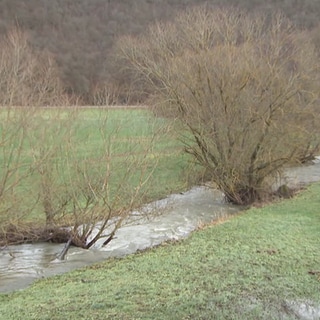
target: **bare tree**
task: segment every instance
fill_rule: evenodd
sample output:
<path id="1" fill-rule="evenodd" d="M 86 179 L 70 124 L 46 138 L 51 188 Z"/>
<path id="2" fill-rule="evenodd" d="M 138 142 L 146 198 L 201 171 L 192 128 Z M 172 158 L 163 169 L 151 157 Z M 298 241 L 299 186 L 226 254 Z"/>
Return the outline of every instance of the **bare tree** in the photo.
<path id="1" fill-rule="evenodd" d="M 152 188 L 151 178 L 158 161 L 157 156 L 150 157 L 158 137 L 157 130 L 145 137 L 129 137 L 128 132 L 128 124 L 123 118 L 116 121 L 114 117 L 109 117 L 109 113 L 106 109 L 85 111 L 81 109 L 37 108 L 29 117 L 23 118 L 27 113 L 15 108 L 12 112 L 15 117 L 21 116 L 17 121 L 18 125 L 26 124 L 21 130 L 14 122 L 8 130 L 12 135 L 2 149 L 4 155 L 12 158 L 11 162 L 4 158 L 9 170 L 1 169 L 2 178 L 1 186 L 0 237 L 1 243 L 10 242 L 20 243 L 26 241 L 50 241 L 68 243 L 59 258 L 64 258 L 70 245 L 73 245 L 88 249 L 94 245 L 98 240 L 103 239 L 101 245 L 107 245 L 113 238 L 116 232 L 127 220 L 132 210 L 141 206 Z M 25 220 L 34 221 L 36 217 L 35 224 L 24 225 Z M 11 144 L 16 146 L 7 151 L 4 147 L 9 148 Z M 8 120 L 5 125 L 10 126 Z M 26 111 L 32 110 L 26 107 Z"/>
<path id="2" fill-rule="evenodd" d="M 44 52 L 40 53 L 30 47 L 27 34 L 22 31 L 18 28 L 14 28 L 0 38 L 0 106 L 33 106 L 51 106 L 64 105 L 68 103 L 68 98 L 64 94 L 55 63 L 50 54 Z"/>
<path id="3" fill-rule="evenodd" d="M 20 232 L 26 229 L 20 226 L 22 220 L 33 211 L 39 200 L 33 187 L 34 165 L 39 165 L 45 158 L 38 157 L 38 163 L 31 162 L 30 144 L 37 120 L 37 106 L 68 104 L 68 98 L 64 95 L 63 90 L 57 77 L 56 67 L 49 55 L 38 53 L 30 48 L 26 34 L 16 27 L 0 38 L 0 106 L 0 116 L 1 120 L 0 131 L 0 158 L 1 162 L 0 173 L 0 224 L 2 239 L 23 239 L 24 235 Z M 26 188 L 30 188 L 27 197 L 25 192 Z"/>
<path id="4" fill-rule="evenodd" d="M 91 247 L 99 240 L 104 238 L 102 245 L 107 245 L 113 238 L 117 230 L 126 221 L 133 209 L 142 205 L 146 194 L 152 187 L 149 182 L 157 163 L 157 157 L 149 157 L 158 136 L 156 131 L 147 138 L 139 139 L 132 138 L 122 132 L 127 130 L 128 123 L 123 119 L 119 119 L 118 125 L 105 109 L 91 111 L 51 109 L 52 110 L 38 110 L 37 116 L 43 118 L 33 130 L 30 139 L 30 149 L 33 159 L 35 187 L 38 193 L 39 202 L 36 211 L 44 213 L 44 223 L 40 229 L 42 240 L 68 243 L 59 258 L 64 258 L 70 245 L 74 245 L 87 249 Z M 93 117 L 94 121 L 90 121 L 90 127 L 86 127 L 86 121 L 83 116 Z M 44 122 L 47 116 L 47 121 L 44 126 Z"/>
<path id="5" fill-rule="evenodd" d="M 281 14 L 275 14 L 271 17 L 260 14 L 253 15 L 240 11 L 198 8 L 186 12 L 177 17 L 174 22 L 165 24 L 157 23 L 143 36 L 137 38 L 126 37 L 119 41 L 118 46 L 120 61 L 137 72 L 148 90 L 152 89 L 154 94 L 153 101 L 157 108 L 166 116 L 179 119 L 183 129 L 181 137 L 185 144 L 187 152 L 193 155 L 197 161 L 207 169 L 212 179 L 225 194 L 228 201 L 239 204 L 247 204 L 263 198 L 273 180 L 271 179 L 289 163 L 300 162 L 313 155 L 319 148 L 319 61 L 312 44 L 306 34 L 296 31 L 292 24 Z"/>
<path id="6" fill-rule="evenodd" d="M 65 96 L 56 71 L 56 67 L 49 55 L 36 53 L 28 44 L 27 36 L 18 29 L 14 29 L 1 39 L 0 54 L 0 99 L 1 109 L 0 148 L 2 164 L 0 171 L 0 238 L 1 243 L 44 240 L 63 241 L 88 249 L 102 237 L 107 237 L 104 242 L 108 243 L 132 209 L 140 204 L 146 190 L 146 185 L 152 173 L 156 160 L 149 161 L 148 150 L 153 147 L 153 135 L 150 140 L 132 141 L 128 138 L 124 141 L 117 141 L 117 133 L 122 128 L 111 121 L 106 110 L 102 110 L 99 117 L 95 118 L 91 128 L 83 127 L 87 120 L 82 118 L 77 108 L 61 109 L 70 102 Z M 35 225 L 24 223 L 33 220 L 37 218 Z M 42 107 L 49 105 L 60 107 L 47 109 Z M 87 136 L 83 136 L 82 130 L 88 131 Z M 94 150 L 89 144 L 94 143 Z"/>

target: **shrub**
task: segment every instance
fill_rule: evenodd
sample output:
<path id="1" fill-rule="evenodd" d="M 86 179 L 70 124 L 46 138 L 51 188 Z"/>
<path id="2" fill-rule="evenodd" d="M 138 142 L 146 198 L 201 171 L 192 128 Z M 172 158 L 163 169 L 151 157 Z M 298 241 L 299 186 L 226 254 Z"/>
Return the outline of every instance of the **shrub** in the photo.
<path id="1" fill-rule="evenodd" d="M 68 104 L 68 99 L 61 84 L 55 63 L 51 56 L 45 52 L 40 53 L 33 49 L 29 45 L 27 35 L 18 28 L 14 28 L 6 34 L 0 38 L 0 105 L 3 106 L 56 106 Z"/>
<path id="2" fill-rule="evenodd" d="M 305 34 L 296 30 L 290 22 L 279 13 L 271 17 L 260 14 L 249 14 L 245 12 L 219 9 L 212 11 L 205 8 L 197 8 L 181 14 L 171 23 L 154 25 L 145 35 L 137 38 L 129 37 L 121 38 L 118 44 L 119 55 L 125 64 L 139 75 L 146 89 L 153 92 L 153 101 L 162 114 L 174 119 L 178 119 L 182 125 L 181 138 L 185 144 L 185 150 L 210 172 L 212 179 L 225 194 L 228 201 L 238 204 L 248 204 L 261 199 L 269 189 L 274 177 L 288 164 L 295 163 L 310 157 L 317 151 L 319 143 L 319 69 L 318 58 L 311 42 Z"/>

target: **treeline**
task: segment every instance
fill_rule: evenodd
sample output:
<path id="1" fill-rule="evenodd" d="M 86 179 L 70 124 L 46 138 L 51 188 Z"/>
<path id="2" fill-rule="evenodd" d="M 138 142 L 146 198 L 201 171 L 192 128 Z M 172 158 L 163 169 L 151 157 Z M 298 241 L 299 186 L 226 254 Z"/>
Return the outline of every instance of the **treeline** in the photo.
<path id="1" fill-rule="evenodd" d="M 0 34 L 4 34 L 14 27 L 18 27 L 27 33 L 30 44 L 35 50 L 50 52 L 53 56 L 59 68 L 62 81 L 66 92 L 75 94 L 81 97 L 81 102 L 85 104 L 126 103 L 138 102 L 140 94 L 134 94 L 130 89 L 127 75 L 119 72 L 119 67 L 114 64 L 113 48 L 116 41 L 120 36 L 130 34 L 140 34 L 154 21 L 165 21 L 170 20 L 180 11 L 188 7 L 203 4 L 210 6 L 236 6 L 250 10 L 262 10 L 267 14 L 275 10 L 280 10 L 284 13 L 298 26 L 310 30 L 311 35 L 320 47 L 320 29 L 318 20 L 320 15 L 320 1 L 316 0 L 203 0 L 79 0 L 30 0 L 26 1 L 16 0 L 0 0 Z"/>

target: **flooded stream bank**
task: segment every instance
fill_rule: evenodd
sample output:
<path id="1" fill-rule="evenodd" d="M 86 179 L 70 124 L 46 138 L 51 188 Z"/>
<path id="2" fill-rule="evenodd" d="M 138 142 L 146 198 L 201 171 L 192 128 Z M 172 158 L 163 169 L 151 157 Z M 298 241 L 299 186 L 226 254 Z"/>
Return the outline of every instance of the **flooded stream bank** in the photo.
<path id="1" fill-rule="evenodd" d="M 119 229 L 114 239 L 105 247 L 101 248 L 101 244 L 104 240 L 98 241 L 93 248 L 87 250 L 76 247 L 70 247 L 66 259 L 62 261 L 56 258 L 63 248 L 64 244 L 37 243 L 8 246 L 0 251 L 0 292 L 8 292 L 27 287 L 35 280 L 41 278 L 63 273 L 113 257 L 121 257 L 159 244 L 167 240 L 174 240 L 186 237 L 201 224 L 238 212 L 240 208 L 235 206 L 225 204 L 223 196 L 221 192 L 204 187 L 195 187 L 182 194 L 174 194 L 162 200 L 157 201 L 151 205 L 164 212 L 144 221 L 135 218 L 140 214 L 134 211 L 132 221 Z"/>
<path id="2" fill-rule="evenodd" d="M 57 255 L 63 248 L 65 244 L 57 244 L 43 243 L 9 246 L 0 250 L 0 292 L 8 292 L 25 288 L 37 279 L 63 273 L 113 257 L 119 257 L 160 244 L 164 241 L 172 239 L 180 239 L 186 237 L 202 223 L 210 222 L 216 219 L 237 213 L 241 208 L 234 206 L 225 203 L 221 192 L 204 187 L 195 187 L 182 194 L 174 194 L 165 199 L 158 201 L 152 204 L 164 212 L 145 221 L 135 219 L 118 230 L 114 239 L 105 247 L 101 248 L 101 242 L 96 244 L 92 249 L 86 250 L 75 247 L 70 247 L 66 260 L 62 261 L 56 259 Z M 292 186 L 320 181 L 320 163 L 318 162 L 313 165 L 289 169 L 286 177 L 281 182 Z M 133 217 L 137 216 L 140 212 L 134 212 Z"/>

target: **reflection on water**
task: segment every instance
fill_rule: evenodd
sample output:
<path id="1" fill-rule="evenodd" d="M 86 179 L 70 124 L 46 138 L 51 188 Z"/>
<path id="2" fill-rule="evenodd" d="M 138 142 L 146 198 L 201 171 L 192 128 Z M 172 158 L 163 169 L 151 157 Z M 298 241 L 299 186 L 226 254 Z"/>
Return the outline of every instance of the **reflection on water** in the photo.
<path id="1" fill-rule="evenodd" d="M 240 208 L 224 203 L 222 194 L 216 190 L 209 189 L 205 187 L 195 187 L 186 193 L 172 195 L 165 199 L 156 202 L 151 205 L 164 212 L 142 223 L 141 219 L 136 219 L 140 212 L 134 212 L 130 222 L 117 231 L 115 238 L 104 248 L 100 247 L 103 239 L 90 250 L 72 247 L 69 250 L 66 260 L 62 261 L 56 259 L 56 255 L 62 250 L 64 244 L 52 244 L 46 243 L 17 245 L 0 249 L 0 292 L 7 292 L 24 288 L 29 285 L 36 279 L 62 273 L 100 261 L 104 260 L 110 257 L 120 257 L 150 247 L 157 245 L 166 240 L 173 239 L 179 239 L 187 236 L 201 223 L 209 222 L 218 218 L 237 212 Z M 297 168 L 292 168 L 287 171 L 287 177 L 278 183 L 287 183 L 291 185 L 320 181 L 320 163 L 318 162 L 313 165 Z"/>

